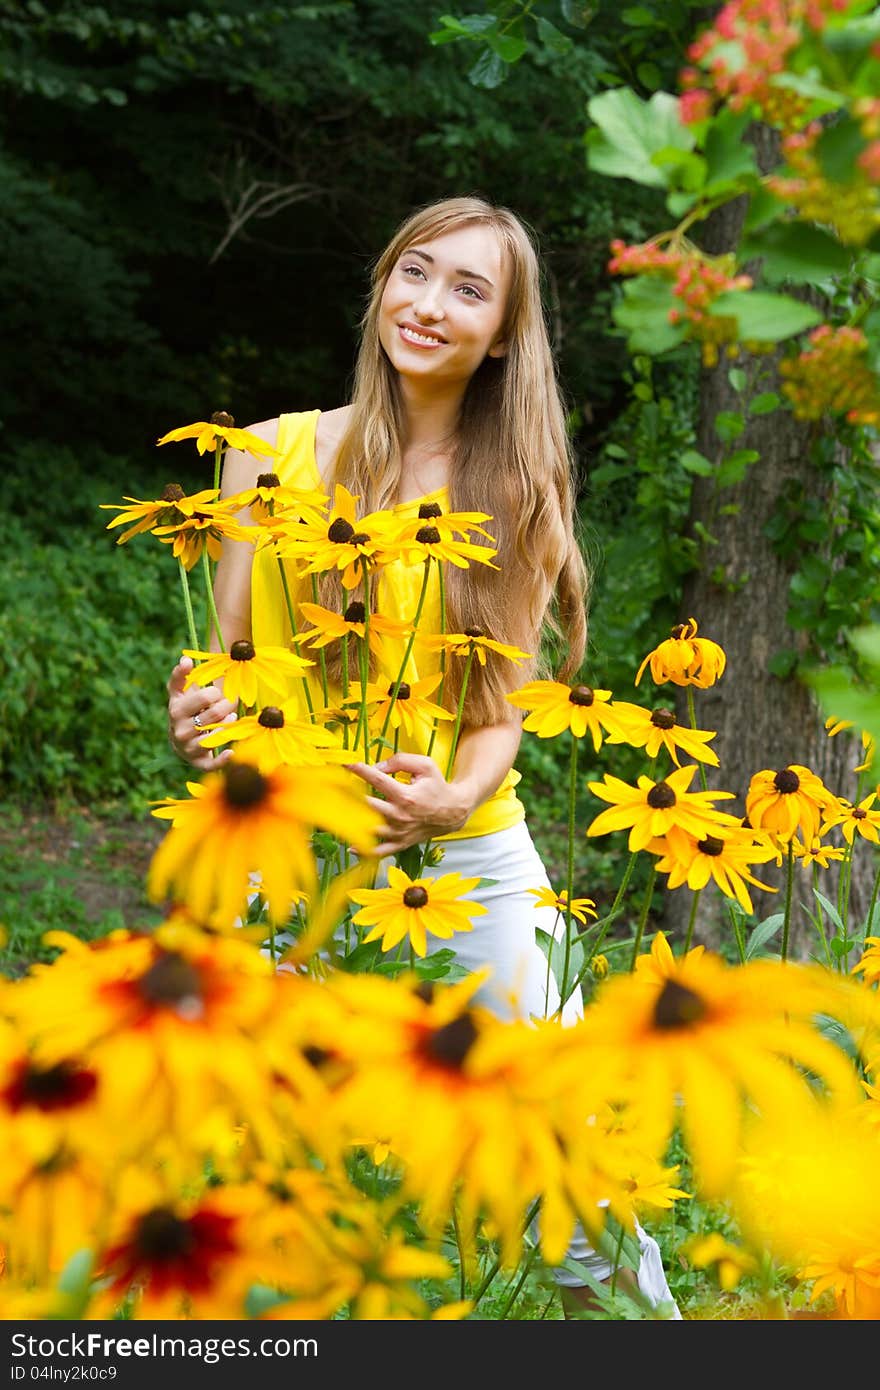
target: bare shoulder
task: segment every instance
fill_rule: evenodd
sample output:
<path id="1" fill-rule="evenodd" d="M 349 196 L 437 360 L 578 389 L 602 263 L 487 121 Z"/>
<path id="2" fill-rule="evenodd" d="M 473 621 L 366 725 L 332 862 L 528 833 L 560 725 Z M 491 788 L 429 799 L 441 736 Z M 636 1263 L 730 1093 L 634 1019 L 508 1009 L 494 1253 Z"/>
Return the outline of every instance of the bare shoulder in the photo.
<path id="1" fill-rule="evenodd" d="M 258 476 L 271 468 L 271 460 L 264 455 L 256 455 L 250 452 L 230 447 L 224 455 L 222 496 L 244 491 L 255 485 Z M 279 420 L 275 418 L 247 425 L 246 431 L 262 440 L 274 449 L 277 441 Z"/>
<path id="2" fill-rule="evenodd" d="M 337 453 L 352 413 L 352 406 L 348 405 L 321 412 L 318 418 L 315 441 L 316 462 L 319 474 L 325 483 L 332 477 Z"/>

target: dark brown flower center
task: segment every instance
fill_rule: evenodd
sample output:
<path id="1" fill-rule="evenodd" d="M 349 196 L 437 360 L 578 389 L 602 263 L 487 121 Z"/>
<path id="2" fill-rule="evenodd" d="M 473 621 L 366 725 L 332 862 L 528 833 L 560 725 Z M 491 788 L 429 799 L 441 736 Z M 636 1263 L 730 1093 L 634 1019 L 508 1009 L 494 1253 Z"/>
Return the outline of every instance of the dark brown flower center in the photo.
<path id="1" fill-rule="evenodd" d="M 232 428 L 234 425 L 234 417 L 229 413 L 225 411 L 217 411 L 211 415 L 211 423 L 223 428 Z"/>
<path id="2" fill-rule="evenodd" d="M 653 809 L 667 809 L 676 804 L 676 794 L 666 781 L 659 781 L 648 793 L 646 799 L 648 805 Z"/>
<path id="3" fill-rule="evenodd" d="M 253 643 L 247 639 L 238 639 L 232 643 L 229 652 L 230 658 L 238 662 L 253 660 L 255 656 L 255 649 Z"/>
<path id="4" fill-rule="evenodd" d="M 281 486 L 280 479 L 277 474 L 273 472 L 260 474 L 257 479 L 257 488 L 273 489 Z"/>
<path id="5" fill-rule="evenodd" d="M 435 518 L 442 515 L 442 510 L 438 503 L 422 503 L 419 508 L 418 515 L 419 519 Z"/>
<path id="6" fill-rule="evenodd" d="M 686 637 L 689 629 L 687 624 L 680 624 L 673 627 L 670 634 L 672 639 L 677 640 L 681 640 Z"/>
<path id="7" fill-rule="evenodd" d="M 225 785 L 224 789 L 226 801 L 232 806 L 241 809 L 257 804 L 264 799 L 268 792 L 269 784 L 267 780 L 253 765 L 243 762 L 231 761 L 224 766 Z"/>
<path id="8" fill-rule="evenodd" d="M 331 1059 L 332 1054 L 327 1050 L 316 1045 L 308 1045 L 302 1049 L 304 1058 L 315 1070 L 319 1070 L 322 1066 Z"/>
<path id="9" fill-rule="evenodd" d="M 454 1070 L 461 1067 L 478 1036 L 478 1030 L 470 1012 L 466 1012 L 429 1035 L 424 1044 L 424 1051 L 431 1060 Z"/>
<path id="10" fill-rule="evenodd" d="M 654 1027 L 660 1030 L 686 1028 L 700 1021 L 707 1013 L 706 1005 L 702 998 L 690 989 L 673 980 L 667 980 L 657 1000 L 654 1011 Z"/>
<path id="11" fill-rule="evenodd" d="M 283 712 L 279 707 L 267 706 L 262 709 L 258 717 L 258 723 L 262 726 L 268 728 L 283 728 L 286 720 Z"/>
<path id="12" fill-rule="evenodd" d="M 860 820 L 867 818 L 867 812 L 862 808 L 855 808 L 852 813 L 853 819 Z"/>
<path id="13" fill-rule="evenodd" d="M 169 483 L 164 487 L 160 496 L 160 500 L 171 503 L 174 503 L 180 500 L 186 495 L 182 487 L 177 483 Z"/>
<path id="14" fill-rule="evenodd" d="M 436 990 L 434 983 L 429 980 L 422 980 L 413 990 L 413 994 L 423 1002 L 427 1004 L 431 1004 L 435 998 Z"/>
<path id="15" fill-rule="evenodd" d="M 136 982 L 136 988 L 142 999 L 151 1006 L 176 1008 L 188 1000 L 201 1007 L 202 982 L 198 970 L 185 958 L 174 952 L 162 952 L 154 963 Z"/>
<path id="16" fill-rule="evenodd" d="M 348 543 L 355 546 L 367 544 L 371 539 L 370 534 L 362 531 L 360 532 L 354 532 L 350 537 Z"/>
<path id="17" fill-rule="evenodd" d="M 656 727 L 662 730 L 670 730 L 675 726 L 676 722 L 675 716 L 673 712 L 667 709 L 658 709 L 653 712 L 651 716 L 651 723 Z"/>
<path id="18" fill-rule="evenodd" d="M 591 687 L 584 685 L 579 685 L 571 689 L 568 699 L 569 702 L 577 706 L 591 706 L 594 702 L 594 692 Z"/>
<path id="19" fill-rule="evenodd" d="M 441 539 L 440 533 L 437 528 L 430 526 L 424 526 L 417 531 L 415 538 L 417 542 L 429 545 L 433 545 L 439 543 Z"/>
<path id="20" fill-rule="evenodd" d="M 397 691 L 397 700 L 406 700 L 410 698 L 411 694 L 411 688 L 409 684 L 405 682 L 401 682 Z M 394 696 L 394 684 L 392 683 L 388 688 L 388 696 Z"/>
<path id="21" fill-rule="evenodd" d="M 13 1112 L 31 1106 L 43 1111 L 55 1111 L 74 1107 L 88 1100 L 95 1092 L 98 1082 L 97 1073 L 67 1061 L 63 1061 L 50 1067 L 41 1067 L 31 1063 L 24 1063 L 13 1081 L 2 1095 Z"/>
<path id="22" fill-rule="evenodd" d="M 485 636 L 484 630 L 478 627 L 469 627 L 464 630 L 465 635 L 472 638 L 481 638 Z"/>
<path id="23" fill-rule="evenodd" d="M 698 842 L 698 849 L 704 854 L 715 857 L 722 854 L 724 847 L 724 842 L 720 839 L 714 836 L 709 835 Z"/>
<path id="24" fill-rule="evenodd" d="M 774 778 L 774 785 L 779 793 L 786 794 L 792 794 L 798 791 L 800 784 L 800 780 L 797 774 L 789 767 L 788 767 L 777 772 Z"/>
<path id="25" fill-rule="evenodd" d="M 138 1222 L 133 1242 L 141 1259 L 145 1261 L 163 1261 L 176 1259 L 191 1254 L 195 1244 L 194 1232 L 188 1222 L 180 1218 L 169 1207 L 156 1207 L 144 1214 Z"/>
<path id="26" fill-rule="evenodd" d="M 365 621 L 366 611 L 364 603 L 360 601 L 352 601 L 345 610 L 343 616 L 346 622 L 353 623 L 362 623 Z"/>
<path id="27" fill-rule="evenodd" d="M 424 907 L 429 902 L 429 897 L 427 892 L 424 887 L 417 885 L 406 889 L 403 895 L 403 901 L 406 906 L 410 908 L 416 909 Z"/>
<path id="28" fill-rule="evenodd" d="M 354 528 L 344 517 L 337 517 L 330 526 L 327 533 L 328 537 L 332 542 L 340 544 L 348 542 L 354 534 Z"/>

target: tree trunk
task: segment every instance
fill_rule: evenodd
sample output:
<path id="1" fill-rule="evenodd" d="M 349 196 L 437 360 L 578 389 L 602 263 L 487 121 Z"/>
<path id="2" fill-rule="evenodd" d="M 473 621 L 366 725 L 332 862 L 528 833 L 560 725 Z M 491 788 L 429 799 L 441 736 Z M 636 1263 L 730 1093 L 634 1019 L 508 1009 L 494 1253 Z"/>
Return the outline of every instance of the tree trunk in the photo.
<path id="1" fill-rule="evenodd" d="M 757 450 L 761 458 L 749 467 L 742 482 L 719 493 L 713 476 L 695 478 L 688 526 L 692 535 L 711 534 L 701 566 L 687 577 L 682 596 L 681 620 L 693 616 L 702 635 L 719 643 L 727 654 L 727 670 L 714 688 L 694 691 L 697 727 L 718 731 L 712 746 L 720 758 L 720 769 L 707 769 L 708 786 L 735 792 L 738 801 L 718 805 L 744 815 L 746 792 L 752 775 L 765 768 L 780 769 L 791 763 L 806 765 L 837 795 L 854 798 L 857 779 L 852 769 L 862 760 L 861 742 L 848 732 L 829 739 L 824 727 L 824 715 L 808 687 L 797 676 L 777 677 L 768 668 L 774 654 L 787 648 L 806 656 L 810 634 L 792 630 L 786 623 L 790 582 L 798 561 L 783 561 L 764 532 L 781 496 L 796 484 L 815 497 L 821 474 L 809 461 L 809 426 L 783 407 L 770 414 L 750 417 L 736 446 Z M 697 448 L 716 464 L 724 452 L 714 426 L 718 412 L 741 410 L 754 391 L 778 390 L 778 354 L 720 361 L 716 368 L 703 370 Z M 818 937 L 803 909 L 815 910 L 810 871 L 796 862 L 789 956 L 800 960 L 821 949 Z M 856 838 L 848 916 L 851 936 L 867 915 L 873 872 L 868 845 Z M 733 249 L 738 239 L 746 204 L 741 198 L 723 208 L 708 221 L 701 247 L 712 255 Z M 700 897 L 693 940 L 717 949 L 730 927 L 716 891 L 710 886 Z M 774 898 L 757 887 L 750 892 L 759 919 L 783 908 L 785 871 L 772 864 L 755 866 L 756 877 L 781 890 Z M 663 894 L 663 928 L 682 941 L 691 907 L 691 893 L 680 889 Z M 763 169 L 775 163 L 774 132 L 761 126 L 753 134 Z M 818 890 L 835 903 L 839 872 L 836 864 L 821 873 Z M 749 383 L 740 396 L 729 383 L 730 366 L 742 366 Z M 687 721 L 685 700 L 679 698 L 677 719 Z"/>

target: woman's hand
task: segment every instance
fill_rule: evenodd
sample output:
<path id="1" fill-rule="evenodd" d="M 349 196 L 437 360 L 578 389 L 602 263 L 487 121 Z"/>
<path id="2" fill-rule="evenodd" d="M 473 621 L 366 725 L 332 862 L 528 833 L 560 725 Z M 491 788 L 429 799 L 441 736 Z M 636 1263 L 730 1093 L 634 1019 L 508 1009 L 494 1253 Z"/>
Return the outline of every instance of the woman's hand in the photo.
<path id="1" fill-rule="evenodd" d="M 345 765 L 385 797 L 367 796 L 367 803 L 383 815 L 384 824 L 380 831 L 383 838 L 373 852 L 378 856 L 390 855 L 435 837 L 459 830 L 464 826 L 473 808 L 460 786 L 446 781 L 439 767 L 429 756 L 407 753 L 397 753 L 376 764 L 354 763 Z M 398 781 L 392 774 L 399 772 L 409 774 L 409 782 Z"/>
<path id="2" fill-rule="evenodd" d="M 196 769 L 215 770 L 231 757 L 232 750 L 228 748 L 216 754 L 212 750 L 203 748 L 200 741 L 210 724 L 234 722 L 237 717 L 234 705 L 225 698 L 218 686 L 210 685 L 203 687 L 194 684 L 184 690 L 185 677 L 193 668 L 194 663 L 190 657 L 181 657 L 168 679 L 168 735 L 173 750 Z M 194 723 L 195 716 L 199 718 L 200 726 Z"/>

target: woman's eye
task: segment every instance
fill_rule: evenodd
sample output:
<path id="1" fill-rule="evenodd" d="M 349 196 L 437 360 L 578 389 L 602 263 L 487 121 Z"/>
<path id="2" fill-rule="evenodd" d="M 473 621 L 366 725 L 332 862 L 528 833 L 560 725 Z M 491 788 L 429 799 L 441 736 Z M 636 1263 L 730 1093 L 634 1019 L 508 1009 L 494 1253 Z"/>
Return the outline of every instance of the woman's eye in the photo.
<path id="1" fill-rule="evenodd" d="M 406 265 L 401 268 L 404 274 L 414 273 L 421 276 L 423 273 L 421 267 L 414 265 Z"/>
<path id="2" fill-rule="evenodd" d="M 462 285 L 460 288 L 464 291 L 468 292 L 468 297 L 472 297 L 480 299 L 483 297 L 474 286 L 468 285 Z"/>

